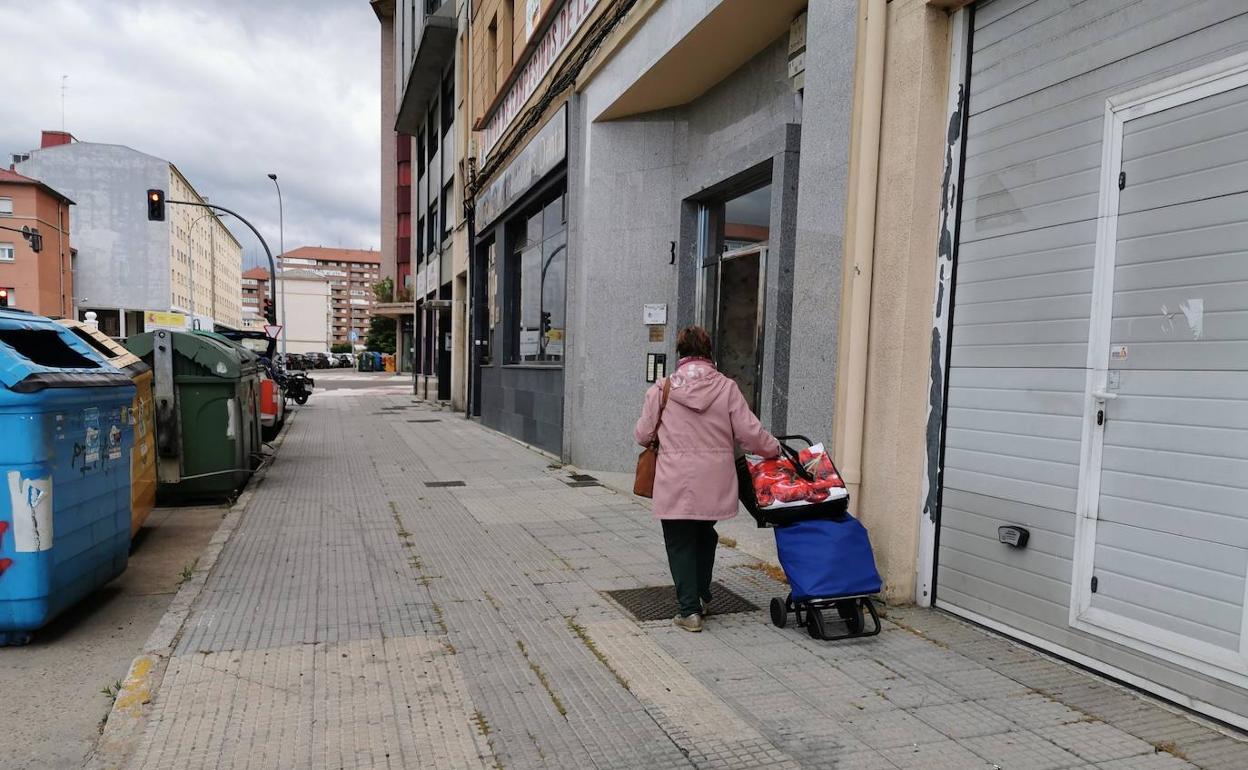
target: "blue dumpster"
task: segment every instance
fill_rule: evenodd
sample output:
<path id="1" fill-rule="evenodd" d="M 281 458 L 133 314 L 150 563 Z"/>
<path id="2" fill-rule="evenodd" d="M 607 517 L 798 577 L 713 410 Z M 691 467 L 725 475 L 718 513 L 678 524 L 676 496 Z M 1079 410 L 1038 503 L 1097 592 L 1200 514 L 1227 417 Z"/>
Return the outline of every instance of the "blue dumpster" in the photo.
<path id="1" fill-rule="evenodd" d="M 62 611 L 121 573 L 126 567 L 129 547 L 132 426 L 130 410 L 136 389 L 127 374 L 113 366 L 68 329 L 45 318 L 16 311 L 0 310 L 0 472 L 5 473 L 0 492 L 0 646 L 28 642 L 31 632 L 42 627 Z"/>

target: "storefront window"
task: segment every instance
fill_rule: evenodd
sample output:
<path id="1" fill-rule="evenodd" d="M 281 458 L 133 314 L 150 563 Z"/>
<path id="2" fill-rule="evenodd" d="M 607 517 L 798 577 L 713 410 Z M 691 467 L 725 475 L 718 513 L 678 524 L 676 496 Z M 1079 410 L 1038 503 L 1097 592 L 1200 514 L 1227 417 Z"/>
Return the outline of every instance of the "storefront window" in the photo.
<path id="1" fill-rule="evenodd" d="M 512 363 L 559 362 L 563 361 L 566 318 L 565 291 L 566 287 L 567 241 L 564 196 L 560 196 L 542 207 L 532 211 L 515 226 L 513 268 L 516 272 L 516 343 Z"/>

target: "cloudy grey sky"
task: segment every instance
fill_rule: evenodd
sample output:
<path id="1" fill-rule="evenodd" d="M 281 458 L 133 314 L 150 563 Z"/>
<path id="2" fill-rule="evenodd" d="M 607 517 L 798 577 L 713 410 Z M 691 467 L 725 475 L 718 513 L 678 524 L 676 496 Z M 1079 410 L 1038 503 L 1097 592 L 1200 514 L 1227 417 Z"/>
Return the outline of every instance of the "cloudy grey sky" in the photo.
<path id="1" fill-rule="evenodd" d="M 247 216 L 278 251 L 278 217 L 275 190 L 265 174 L 277 172 L 284 196 L 286 248 L 308 245 L 377 248 L 379 241 L 379 25 L 365 0 L 39 0 L 0 0 L 0 28 L 5 30 L 6 93 L 0 107 L 0 158 L 38 147 L 40 130 L 61 128 L 61 75 L 68 75 L 64 127 L 80 140 L 124 144 L 175 163 L 202 194 Z M 235 232 L 251 259 L 261 252 L 253 235 L 235 224 Z"/>

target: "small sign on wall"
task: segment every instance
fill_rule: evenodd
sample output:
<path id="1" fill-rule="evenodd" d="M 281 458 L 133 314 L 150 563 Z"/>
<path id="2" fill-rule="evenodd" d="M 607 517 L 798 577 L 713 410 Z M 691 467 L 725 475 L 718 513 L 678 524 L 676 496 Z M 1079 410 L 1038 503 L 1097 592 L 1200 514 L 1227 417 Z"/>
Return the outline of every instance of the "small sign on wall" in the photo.
<path id="1" fill-rule="evenodd" d="M 665 325 L 667 322 L 667 304 L 645 304 L 643 307 L 643 323 L 646 325 Z"/>

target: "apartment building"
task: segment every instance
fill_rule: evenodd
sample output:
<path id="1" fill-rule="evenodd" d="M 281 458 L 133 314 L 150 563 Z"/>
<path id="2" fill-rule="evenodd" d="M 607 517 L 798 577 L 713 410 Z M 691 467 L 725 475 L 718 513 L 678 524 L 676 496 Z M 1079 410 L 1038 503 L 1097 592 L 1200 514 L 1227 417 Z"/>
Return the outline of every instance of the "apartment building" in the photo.
<path id="1" fill-rule="evenodd" d="M 174 311 L 193 317 L 201 328 L 212 328 L 214 323 L 239 328 L 242 247 L 215 213 L 201 207 L 170 204 L 164 222 L 147 221 L 146 190 L 165 189 L 169 200 L 206 202 L 173 163 L 121 145 L 81 142 L 64 132 L 44 131 L 40 149 L 22 155 L 15 169 L 50 186 L 78 202 L 74 219 L 74 303 L 78 319 L 95 310 L 101 329 L 119 338 L 142 331 L 144 311 Z"/>
<path id="2" fill-rule="evenodd" d="M 467 331 L 468 267 L 468 235 L 463 203 L 468 127 L 464 117 L 467 74 L 468 3 L 463 0 L 374 0 L 371 4 L 382 28 L 382 203 L 383 263 L 395 280 L 396 297 L 378 310 L 399 320 L 399 363 L 411 365 L 417 396 L 450 401 L 454 408 L 463 409 L 467 400 L 468 359 L 471 347 Z"/>
<path id="3" fill-rule="evenodd" d="M 46 184 L 11 170 L 0 169 L 0 289 L 3 293 L 0 305 L 27 310 L 42 315 L 57 317 L 71 317 L 73 312 L 73 250 L 70 237 L 70 208 L 74 202 Z M 37 254 L 21 231 L 25 228 L 37 230 L 42 239 L 42 250 Z"/>
<path id="4" fill-rule="evenodd" d="M 262 330 L 268 323 L 263 311 L 265 298 L 268 297 L 268 288 L 270 276 L 268 268 L 256 267 L 242 272 L 241 287 L 242 328 L 248 330 Z"/>
<path id="5" fill-rule="evenodd" d="M 375 302 L 373 287 L 381 277 L 380 266 L 381 255 L 378 251 L 310 246 L 305 246 L 288 251 L 277 259 L 279 271 L 295 270 L 314 273 L 326 279 L 330 288 L 331 309 L 330 344 L 362 345 L 368 331 Z M 277 310 L 280 322 L 282 307 L 281 298 L 282 286 L 278 283 Z"/>

